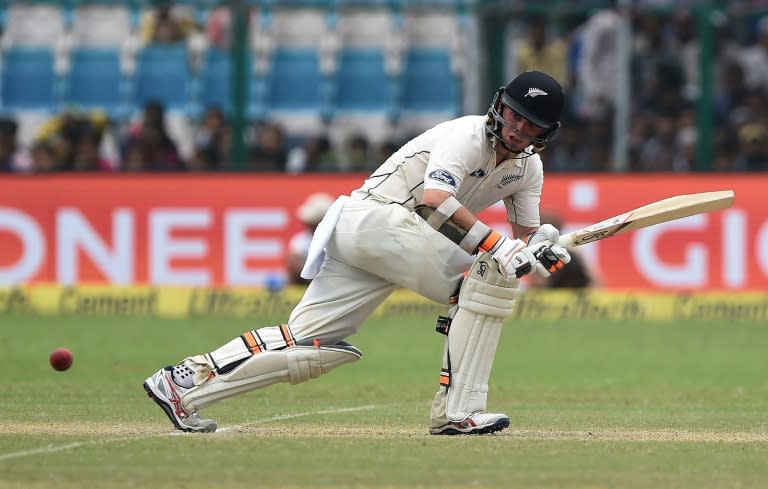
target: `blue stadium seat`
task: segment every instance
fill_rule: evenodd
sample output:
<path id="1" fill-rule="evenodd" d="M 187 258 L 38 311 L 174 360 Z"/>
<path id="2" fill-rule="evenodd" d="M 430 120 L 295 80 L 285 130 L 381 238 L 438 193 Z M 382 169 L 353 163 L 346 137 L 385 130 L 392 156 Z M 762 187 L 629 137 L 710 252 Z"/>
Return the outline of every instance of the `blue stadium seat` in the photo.
<path id="1" fill-rule="evenodd" d="M 56 96 L 56 77 L 54 73 L 54 57 L 52 51 L 46 48 L 30 48 L 14 47 L 5 52 L 3 59 L 2 78 L 2 103 L 3 109 L 12 110 L 55 110 L 57 105 Z"/>
<path id="2" fill-rule="evenodd" d="M 335 82 L 335 99 L 334 108 L 336 113 L 353 112 L 375 112 L 389 114 L 394 110 L 394 89 L 392 81 L 385 69 L 385 58 L 382 50 L 374 48 L 346 48 L 339 53 L 339 59 Z"/>
<path id="3" fill-rule="evenodd" d="M 212 48 L 207 50 L 204 56 L 200 77 L 200 100 L 203 110 L 209 107 L 216 106 L 220 107 L 226 113 L 231 113 L 231 75 L 232 65 L 230 55 L 228 51 L 218 48 Z"/>
<path id="4" fill-rule="evenodd" d="M 325 98 L 323 77 L 320 71 L 319 55 L 316 50 L 303 48 L 277 48 L 272 56 L 264 94 L 267 112 L 280 111 L 321 112 L 325 107 Z"/>
<path id="5" fill-rule="evenodd" d="M 116 48 L 100 48 L 80 47 L 73 50 L 71 54 L 71 65 L 67 80 L 67 88 L 66 102 L 86 109 L 101 109 L 115 119 L 122 119 L 130 115 L 129 108 L 126 103 L 125 83 L 121 72 L 120 59 L 120 51 Z"/>
<path id="6" fill-rule="evenodd" d="M 452 70 L 450 51 L 433 48 L 412 48 L 406 53 L 402 77 L 402 107 L 404 114 L 413 113 L 443 113 L 455 115 L 459 115 L 461 102 L 460 80 Z"/>
<path id="7" fill-rule="evenodd" d="M 136 73 L 134 77 L 134 103 L 141 107 L 149 101 L 159 101 L 169 110 L 187 113 L 192 107 L 194 102 L 194 83 L 188 59 L 188 52 L 186 46 L 182 44 L 172 45 L 150 45 L 138 52 Z"/>

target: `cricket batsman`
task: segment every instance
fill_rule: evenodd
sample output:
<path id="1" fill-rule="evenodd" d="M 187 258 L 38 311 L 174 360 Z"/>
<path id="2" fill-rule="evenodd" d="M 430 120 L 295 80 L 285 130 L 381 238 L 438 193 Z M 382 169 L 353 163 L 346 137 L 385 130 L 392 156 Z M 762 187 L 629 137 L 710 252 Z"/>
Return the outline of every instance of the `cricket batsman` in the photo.
<path id="1" fill-rule="evenodd" d="M 557 81 L 543 72 L 527 71 L 498 90 L 486 115 L 465 116 L 439 124 L 404 144 L 348 196 L 338 197 L 316 230 L 302 275 L 313 280 L 285 323 L 250 330 L 207 353 L 188 356 L 174 366 L 163 367 L 144 381 L 144 389 L 180 431 L 215 432 L 216 422 L 199 417 L 198 411 L 220 400 L 279 382 L 301 383 L 362 357 L 362 351 L 343 340 L 354 334 L 377 307 L 398 287 L 403 287 L 450 307 L 448 315 L 439 317 L 438 330 L 446 335 L 439 388 L 432 403 L 429 433 L 439 435 L 494 433 L 510 426 L 508 415 L 486 411 L 488 382 L 503 322 L 512 312 L 520 277 L 532 273 L 548 276 L 570 261 L 569 251 L 557 245 L 559 231 L 551 225 L 539 226 L 539 203 L 544 178 L 540 152 L 558 132 L 565 93 Z M 513 234 L 510 238 L 477 219 L 479 212 L 503 200 Z"/>

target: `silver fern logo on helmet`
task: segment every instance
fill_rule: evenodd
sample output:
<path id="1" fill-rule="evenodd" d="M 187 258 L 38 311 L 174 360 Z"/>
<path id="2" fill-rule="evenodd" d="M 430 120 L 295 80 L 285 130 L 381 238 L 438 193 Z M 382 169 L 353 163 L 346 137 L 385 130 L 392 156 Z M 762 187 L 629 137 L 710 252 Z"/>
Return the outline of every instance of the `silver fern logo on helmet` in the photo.
<path id="1" fill-rule="evenodd" d="M 527 97 L 535 98 L 536 96 L 543 95 L 548 95 L 548 93 L 538 88 L 529 88 L 527 93 L 525 94 L 524 98 Z"/>

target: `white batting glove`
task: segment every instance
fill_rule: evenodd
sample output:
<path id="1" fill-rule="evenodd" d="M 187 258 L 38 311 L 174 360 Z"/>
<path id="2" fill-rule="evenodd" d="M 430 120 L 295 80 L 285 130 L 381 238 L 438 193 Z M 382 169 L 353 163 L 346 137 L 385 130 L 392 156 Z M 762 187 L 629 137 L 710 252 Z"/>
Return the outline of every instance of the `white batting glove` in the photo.
<path id="1" fill-rule="evenodd" d="M 555 244 L 537 244 L 539 245 L 529 246 L 526 250 L 533 250 L 533 254 L 536 261 L 534 267 L 537 273 L 546 278 L 556 271 L 560 269 L 571 261 L 570 255 L 567 249 Z"/>
<path id="2" fill-rule="evenodd" d="M 503 236 L 490 251 L 493 259 L 498 263 L 502 273 L 507 276 L 515 276 L 519 278 L 533 271 L 546 278 L 569 262 L 571 258 L 567 250 L 559 245 L 541 244 L 526 247 L 524 242 L 518 239 L 510 239 Z"/>
<path id="3" fill-rule="evenodd" d="M 526 250 L 526 246 L 524 242 L 518 239 L 511 239 L 500 235 L 498 240 L 489 251 L 493 259 L 499 264 L 499 268 L 502 274 L 506 276 L 510 276 L 515 275 L 519 277 L 516 272 L 516 267 L 514 261 L 515 256 Z M 534 260 L 533 253 L 529 251 L 531 261 Z"/>
<path id="4" fill-rule="evenodd" d="M 528 246 L 531 247 L 538 244 L 547 242 L 550 244 L 557 244 L 560 236 L 559 230 L 551 224 L 544 224 L 540 226 L 538 230 L 531 234 L 528 240 Z"/>

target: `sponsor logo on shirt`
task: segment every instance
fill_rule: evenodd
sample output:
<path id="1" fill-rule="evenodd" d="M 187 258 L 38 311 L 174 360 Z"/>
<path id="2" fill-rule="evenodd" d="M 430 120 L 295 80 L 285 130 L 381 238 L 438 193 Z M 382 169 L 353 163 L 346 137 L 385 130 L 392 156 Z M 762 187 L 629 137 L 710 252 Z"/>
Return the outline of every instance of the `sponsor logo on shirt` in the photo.
<path id="1" fill-rule="evenodd" d="M 485 171 L 481 168 L 470 173 L 469 175 L 473 177 L 480 178 L 484 177 L 486 175 Z"/>
<path id="2" fill-rule="evenodd" d="M 516 175 L 510 174 L 506 175 L 504 175 L 501 180 L 496 186 L 496 188 L 500 189 L 509 184 L 513 182 L 515 182 L 521 179 L 523 175 L 521 174 Z"/>
<path id="3" fill-rule="evenodd" d="M 456 182 L 454 177 L 448 172 L 444 170 L 435 170 L 428 174 L 428 178 L 434 180 L 442 182 L 447 184 L 452 187 L 456 187 Z"/>

